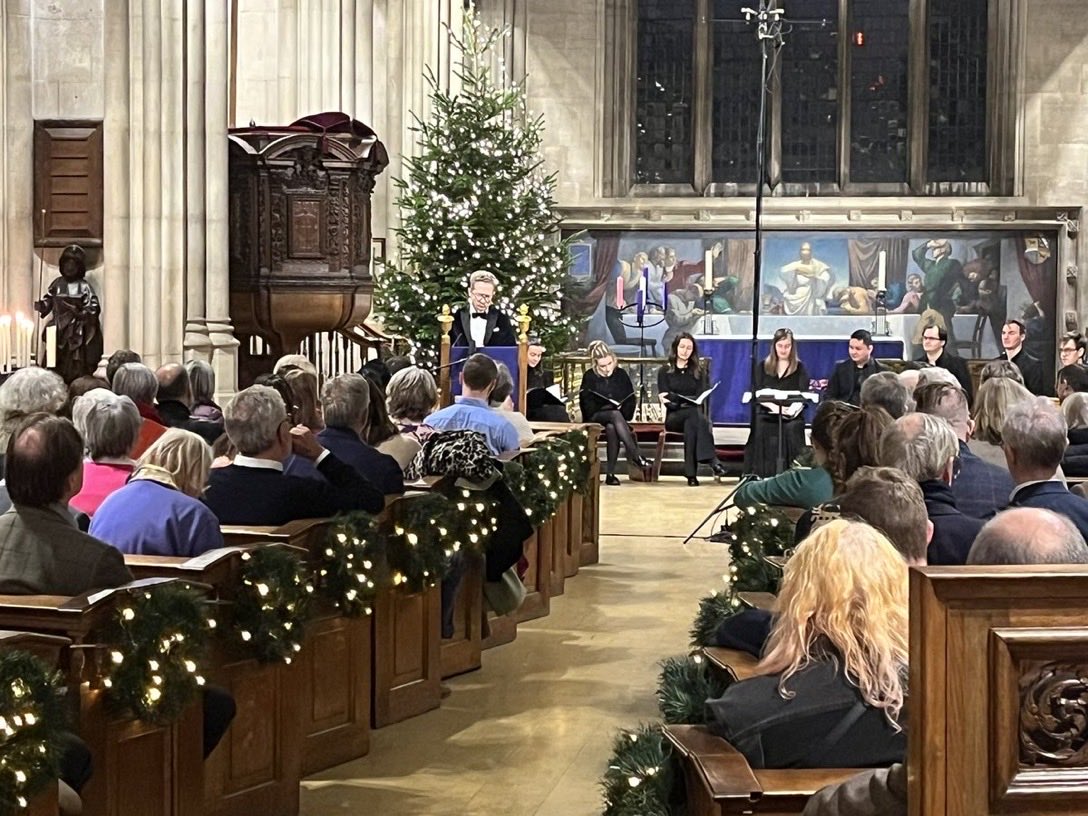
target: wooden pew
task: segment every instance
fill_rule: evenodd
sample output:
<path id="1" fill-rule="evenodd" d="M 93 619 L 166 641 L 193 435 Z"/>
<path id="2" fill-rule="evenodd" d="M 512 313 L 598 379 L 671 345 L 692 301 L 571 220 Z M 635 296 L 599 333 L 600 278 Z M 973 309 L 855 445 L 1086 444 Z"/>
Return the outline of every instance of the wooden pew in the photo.
<path id="1" fill-rule="evenodd" d="M 1083 717 L 1088 655 L 1088 567 L 1081 566 L 931 567 L 910 570 L 910 668 L 908 796 L 911 815 L 983 816 L 1000 813 L 1083 813 L 1088 811 L 1088 766 L 1084 750 L 1086 727 Z"/>
<path id="2" fill-rule="evenodd" d="M 304 689 L 305 650 L 292 665 L 264 664 L 215 637 L 205 672 L 208 681 L 232 693 L 238 712 L 225 737 L 205 763 L 204 813 L 211 815 L 251 812 L 274 816 L 294 816 L 299 810 L 299 785 L 302 775 L 302 756 L 310 732 L 304 727 L 304 714 L 309 700 Z M 209 585 L 217 597 L 229 602 L 241 584 L 242 556 L 247 546 L 210 551 L 194 558 L 126 555 L 126 564 L 136 577 L 168 577 Z M 232 625 L 228 606 L 215 614 L 218 632 Z M 330 675 L 340 666 L 329 666 Z"/>
<path id="3" fill-rule="evenodd" d="M 484 559 L 478 555 L 466 553 L 464 573 L 458 590 L 453 612 L 454 630 L 451 638 L 441 640 L 440 651 L 441 675 L 443 679 L 479 669 L 482 662 L 482 652 Z"/>
<path id="4" fill-rule="evenodd" d="M 663 727 L 665 735 L 679 757 L 687 796 L 687 813 L 691 816 L 724 816 L 728 814 L 800 814 L 809 797 L 823 786 L 840 782 L 858 773 L 858 769 L 802 769 L 762 770 L 750 768 L 744 756 L 724 740 L 710 733 L 703 725 L 668 725 Z"/>
<path id="5" fill-rule="evenodd" d="M 176 721 L 166 726 L 150 725 L 113 710 L 107 703 L 101 682 L 102 668 L 99 658 L 108 649 L 99 647 L 98 633 L 107 625 L 126 589 L 71 598 L 51 596 L 0 596 L 0 627 L 66 637 L 78 651 L 63 662 L 71 703 L 77 714 L 78 732 L 90 749 L 95 763 L 94 773 L 81 792 L 84 816 L 127 816 L 153 814 L 168 816 L 200 816 L 203 812 L 204 764 L 202 758 L 202 718 L 199 700 L 190 705 Z"/>
<path id="6" fill-rule="evenodd" d="M 759 659 L 744 651 L 719 647 L 708 646 L 701 649 L 701 653 L 715 671 L 730 678 L 734 681 L 746 680 L 754 676 Z"/>

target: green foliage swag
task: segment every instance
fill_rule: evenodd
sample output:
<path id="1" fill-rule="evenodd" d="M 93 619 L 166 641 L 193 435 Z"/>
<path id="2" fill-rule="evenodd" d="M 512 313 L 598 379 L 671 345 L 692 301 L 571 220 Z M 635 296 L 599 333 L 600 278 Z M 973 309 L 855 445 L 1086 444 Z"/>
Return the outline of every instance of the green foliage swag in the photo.
<path id="1" fill-rule="evenodd" d="M 259 661 L 268 663 L 277 662 L 290 663 L 294 655 L 301 650 L 314 587 L 302 553 L 285 547 L 261 546 L 244 553 L 240 590 L 233 599 L 233 621 L 232 634 L 242 647 L 253 652 Z"/>
<path id="2" fill-rule="evenodd" d="M 111 702 L 126 709 L 142 721 L 157 724 L 172 722 L 192 700 L 204 680 L 197 672 L 205 653 L 211 621 L 206 618 L 204 598 L 197 591 L 174 583 L 166 583 L 135 592 L 118 604 L 117 615 L 106 633 L 105 642 L 113 644 L 110 654 L 111 671 L 105 682 Z"/>
<path id="3" fill-rule="evenodd" d="M 707 661 L 699 654 L 669 658 L 662 661 L 657 694 L 658 705 L 664 721 L 670 724 L 704 724 L 706 720 L 706 700 L 721 696 L 730 684 L 727 678 L 714 672 Z"/>
<path id="4" fill-rule="evenodd" d="M 692 645 L 701 647 L 713 645 L 717 629 L 724 620 L 740 611 L 741 603 L 732 590 L 726 589 L 711 594 L 700 599 L 698 611 L 689 633 Z"/>
<path id="5" fill-rule="evenodd" d="M 577 331 L 572 317 L 563 314 L 558 300 L 569 260 L 569 240 L 557 240 L 560 219 L 554 198 L 556 176 L 543 173 L 541 151 L 543 117 L 528 117 L 523 86 L 516 83 L 503 89 L 492 75 L 492 66 L 508 32 L 485 28 L 474 11 L 466 10 L 462 37 L 450 35 L 451 50 L 458 55 L 454 72 L 459 89 L 447 91 L 428 68 L 425 78 L 430 90 L 431 116 L 427 122 L 417 119 L 418 155 L 404 158 L 406 178 L 395 179 L 401 219 L 398 235 L 399 259 L 388 264 L 376 285 L 376 306 L 389 330 L 410 338 L 422 365 L 437 364 L 440 332 L 437 316 L 443 303 L 453 307 L 465 301 L 469 274 L 480 269 L 494 273 L 501 283 L 496 305 L 511 317 L 522 303 L 528 306 L 534 330 L 551 353 L 563 350 Z"/>
<path id="6" fill-rule="evenodd" d="M 64 715 L 60 696 L 61 682 L 59 675 L 38 658 L 26 652 L 12 650 L 0 654 L 0 813 L 13 813 L 27 806 L 29 799 L 57 776 L 59 734 L 64 725 Z"/>
<path id="7" fill-rule="evenodd" d="M 374 596 L 388 580 L 384 562 L 385 538 L 375 518 L 369 514 L 361 511 L 338 517 L 331 526 L 317 566 L 317 588 L 320 594 L 332 601 L 347 618 L 372 614 Z"/>
<path id="8" fill-rule="evenodd" d="M 584 493 L 589 489 L 588 437 L 584 431 L 573 431 L 543 440 L 514 462 L 504 462 L 504 477 L 511 491 L 524 509 L 534 527 L 539 527 L 549 520 L 574 490 Z"/>
<path id="9" fill-rule="evenodd" d="M 640 725 L 636 731 L 619 733 L 613 744 L 613 752 L 601 783 L 605 805 L 604 816 L 670 816 L 670 798 L 673 782 L 672 751 L 659 725 Z"/>

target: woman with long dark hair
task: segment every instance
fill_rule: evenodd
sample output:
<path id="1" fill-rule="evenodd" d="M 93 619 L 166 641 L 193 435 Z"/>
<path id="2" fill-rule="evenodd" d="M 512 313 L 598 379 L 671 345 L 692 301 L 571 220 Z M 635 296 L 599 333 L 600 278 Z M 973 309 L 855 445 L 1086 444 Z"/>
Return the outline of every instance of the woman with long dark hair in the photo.
<path id="1" fill-rule="evenodd" d="M 777 475 L 778 469 L 779 422 L 782 422 L 782 462 L 786 468 L 805 446 L 804 431 L 805 427 L 803 406 L 780 406 L 770 402 L 760 402 L 757 408 L 757 414 L 745 453 L 745 471 L 761 477 Z M 763 389 L 772 389 L 782 391 L 809 391 L 809 377 L 804 365 L 800 360 L 792 330 L 780 327 L 774 334 L 771 348 L 762 365 L 757 368 L 755 381 L 751 384 L 753 393 Z"/>
<path id="2" fill-rule="evenodd" d="M 699 357 L 696 340 L 689 332 L 682 332 L 672 341 L 668 363 L 661 368 L 658 375 L 659 396 L 666 408 L 665 429 L 684 434 L 684 473 L 690 486 L 698 486 L 696 475 L 699 463 L 709 463 L 716 479 L 727 473 L 717 458 L 711 423 L 702 407 L 682 398 L 696 398 L 708 388 L 708 374 Z"/>

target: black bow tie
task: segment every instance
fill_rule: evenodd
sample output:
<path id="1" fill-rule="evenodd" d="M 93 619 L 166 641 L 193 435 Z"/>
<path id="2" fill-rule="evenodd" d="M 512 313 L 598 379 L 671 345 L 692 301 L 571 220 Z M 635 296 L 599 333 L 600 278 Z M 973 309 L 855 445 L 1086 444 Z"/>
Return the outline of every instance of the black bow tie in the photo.
<path id="1" fill-rule="evenodd" d="M 474 318 L 486 319 L 488 315 L 487 316 L 487 312 L 476 312 L 471 316 Z"/>

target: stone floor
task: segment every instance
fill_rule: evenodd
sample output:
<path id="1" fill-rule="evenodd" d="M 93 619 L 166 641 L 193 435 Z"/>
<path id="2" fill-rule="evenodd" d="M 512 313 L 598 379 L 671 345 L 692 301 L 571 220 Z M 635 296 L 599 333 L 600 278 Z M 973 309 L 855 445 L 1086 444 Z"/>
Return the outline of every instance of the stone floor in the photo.
<path id="1" fill-rule="evenodd" d="M 721 546 L 697 540 L 685 547 L 681 541 L 727 492 L 707 478 L 697 490 L 678 478 L 647 485 L 626 482 L 619 487 L 602 487 L 601 561 L 567 580 L 565 595 L 552 600 L 550 616 L 520 626 L 515 642 L 484 653 L 482 670 L 447 681 L 453 692 L 437 711 L 373 732 L 370 755 L 305 780 L 302 791 L 302 816 L 332 816 L 338 814 L 509 816 L 589 816 L 602 811 L 598 783 L 616 730 L 657 718 L 654 693 L 658 660 L 687 650 L 687 631 L 701 596 L 720 584 L 725 562 Z"/>

